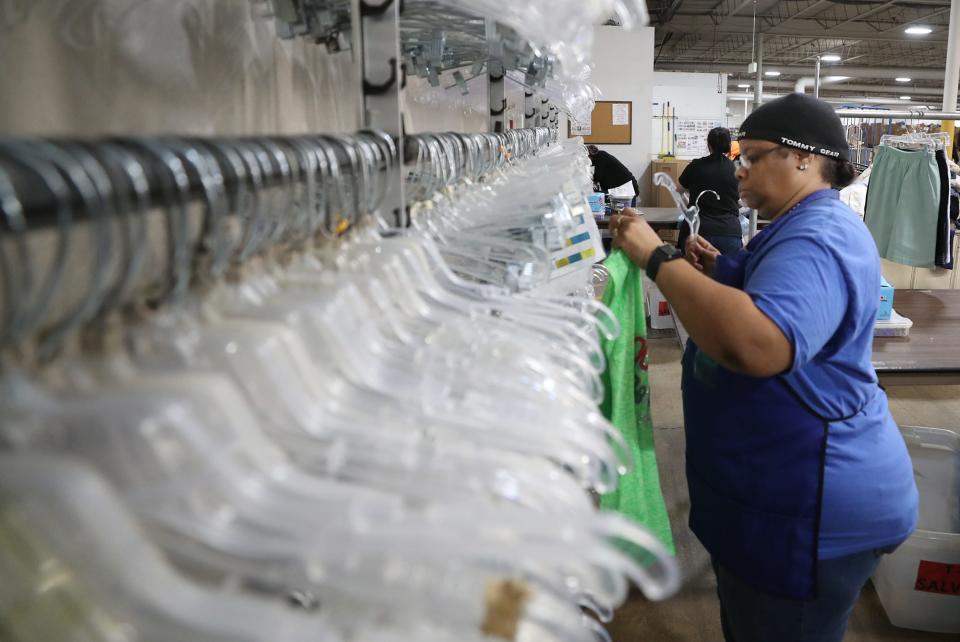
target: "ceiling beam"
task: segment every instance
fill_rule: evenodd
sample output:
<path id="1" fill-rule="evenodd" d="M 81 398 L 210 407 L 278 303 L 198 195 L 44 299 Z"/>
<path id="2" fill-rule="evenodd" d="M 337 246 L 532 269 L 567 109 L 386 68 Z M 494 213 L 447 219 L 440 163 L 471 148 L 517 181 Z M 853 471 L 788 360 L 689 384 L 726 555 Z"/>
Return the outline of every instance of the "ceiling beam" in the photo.
<path id="1" fill-rule="evenodd" d="M 715 57 L 713 61 L 714 63 L 719 62 L 724 58 L 729 55 L 748 45 L 752 45 L 752 38 L 738 38 L 734 40 L 730 39 L 721 41 L 719 44 L 719 55 Z M 727 45 L 726 49 L 723 45 Z"/>
<path id="2" fill-rule="evenodd" d="M 664 34 L 664 35 L 658 47 L 657 52 L 655 56 L 655 61 L 660 58 L 663 51 L 664 46 L 671 40 L 674 35 L 674 32 L 668 32 Z"/>
<path id="3" fill-rule="evenodd" d="M 825 29 L 829 30 L 860 21 L 864 18 L 891 9 L 897 5 L 897 1 L 889 1 L 876 6 L 871 4 L 860 4 L 834 3 L 831 9 L 818 15 L 815 20 Z"/>
<path id="4" fill-rule="evenodd" d="M 845 37 L 861 37 L 876 36 L 878 32 L 874 24 L 895 29 L 911 23 L 929 19 L 932 27 L 945 30 L 949 27 L 946 21 L 937 17 L 949 13 L 949 8 L 921 15 L 913 14 L 915 16 L 909 20 L 896 20 L 880 22 L 854 22 L 846 25 L 842 31 Z M 697 30 L 707 32 L 712 31 L 717 27 L 710 17 L 700 13 L 693 14 L 678 11 L 670 23 L 661 27 L 666 29 Z M 824 33 L 826 27 L 818 21 L 810 18 L 796 18 L 787 28 L 773 27 L 763 28 L 764 33 L 793 32 L 800 31 L 804 36 L 808 33 Z M 752 31 L 752 17 L 747 15 L 741 16 L 730 16 L 720 28 L 721 31 L 733 28 Z M 935 40 L 935 38 L 928 37 L 924 40 Z M 945 39 L 945 31 L 941 37 Z M 931 21 L 930 18 L 939 18 Z"/>
<path id="5" fill-rule="evenodd" d="M 836 34 L 828 34 L 823 28 L 812 21 L 802 20 L 803 25 L 796 24 L 790 29 L 772 28 L 764 31 L 765 36 L 820 37 L 827 37 L 852 41 L 870 41 L 885 42 L 889 41 L 904 42 L 905 38 L 899 35 L 876 32 L 872 30 L 866 32 L 848 31 Z M 705 33 L 721 35 L 753 35 L 752 25 L 748 20 L 742 23 L 734 22 L 723 27 L 714 28 L 708 24 L 700 24 L 690 21 L 683 21 L 675 19 L 669 24 L 657 30 L 684 33 Z M 931 45 L 946 45 L 946 38 L 929 37 L 922 39 L 924 43 Z"/>
<path id="6" fill-rule="evenodd" d="M 862 20 L 867 17 L 886 10 L 893 7 L 898 3 L 894 0 L 868 10 L 854 17 L 849 18 L 832 26 L 827 29 L 828 32 L 833 31 L 842 26 L 849 24 L 853 22 Z"/>
<path id="7" fill-rule="evenodd" d="M 778 50 L 771 50 L 769 57 L 771 61 L 778 56 L 790 51 L 815 43 L 820 39 L 818 38 L 814 38 L 805 41 L 799 42 Z"/>
<path id="8" fill-rule="evenodd" d="M 734 16 L 746 7 L 753 4 L 753 0 L 725 0 L 715 7 L 721 11 L 711 14 L 711 18 L 716 26 L 722 26 L 730 17 Z"/>
<path id="9" fill-rule="evenodd" d="M 691 33 L 687 33 L 682 36 L 673 46 L 671 50 L 675 55 L 681 56 L 696 45 L 699 40 L 699 34 Z"/>
<path id="10" fill-rule="evenodd" d="M 682 4 L 683 0 L 673 0 L 666 10 L 661 13 L 658 18 L 659 25 L 663 25 L 671 21 L 679 9 Z"/>
<path id="11" fill-rule="evenodd" d="M 942 96 L 942 87 L 917 87 L 906 85 L 885 85 L 853 84 L 843 81 L 827 82 L 821 84 L 820 92 L 848 92 L 879 93 L 903 95 L 908 94 L 916 96 Z M 778 81 L 767 78 L 764 82 L 764 88 L 791 88 L 795 86 L 795 82 L 785 81 Z"/>
<path id="12" fill-rule="evenodd" d="M 858 78 L 894 78 L 902 76 L 910 77 L 916 80 L 938 80 L 943 83 L 943 69 L 931 68 L 894 67 L 844 66 L 830 69 L 834 74 Z M 724 63 L 712 64 L 701 61 L 662 61 L 655 64 L 655 69 L 659 71 L 675 70 L 679 71 L 722 72 L 741 74 L 746 73 L 746 65 L 742 64 Z M 812 75 L 810 66 L 788 65 L 777 65 L 776 69 L 787 75 L 804 76 Z"/>
<path id="13" fill-rule="evenodd" d="M 785 25 L 797 19 L 826 5 L 832 4 L 831 0 L 818 0 L 818 1 L 798 12 L 787 17 L 775 25 L 774 26 L 778 28 L 782 28 Z"/>
<path id="14" fill-rule="evenodd" d="M 950 12 L 950 7 L 946 7 L 946 8 L 935 11 L 905 22 L 882 29 L 877 29 L 881 33 L 886 33 L 894 30 L 903 28 L 909 25 L 921 22 L 925 22 L 934 17 Z M 932 40 L 924 37 L 924 42 L 929 42 Z M 940 26 L 938 25 L 930 25 L 933 26 Z"/>

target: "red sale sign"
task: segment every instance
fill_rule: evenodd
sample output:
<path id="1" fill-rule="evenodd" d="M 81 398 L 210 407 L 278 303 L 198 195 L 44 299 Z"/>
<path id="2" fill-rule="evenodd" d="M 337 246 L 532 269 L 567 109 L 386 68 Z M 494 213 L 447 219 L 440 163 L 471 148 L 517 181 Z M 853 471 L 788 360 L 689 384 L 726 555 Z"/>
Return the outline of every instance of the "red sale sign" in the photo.
<path id="1" fill-rule="evenodd" d="M 917 577 L 914 590 L 947 595 L 960 596 L 960 564 L 947 564 L 922 560 L 919 564 Z"/>

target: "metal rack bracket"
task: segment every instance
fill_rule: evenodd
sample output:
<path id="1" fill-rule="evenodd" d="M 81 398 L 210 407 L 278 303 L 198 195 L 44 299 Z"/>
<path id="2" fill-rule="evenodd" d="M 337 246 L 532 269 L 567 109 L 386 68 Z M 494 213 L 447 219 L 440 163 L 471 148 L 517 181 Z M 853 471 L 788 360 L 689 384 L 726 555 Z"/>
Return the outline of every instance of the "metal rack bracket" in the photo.
<path id="1" fill-rule="evenodd" d="M 364 127 L 378 129 L 389 133 L 394 139 L 399 150 L 404 148 L 403 135 L 402 93 L 405 85 L 405 71 L 402 64 L 401 47 L 400 16 L 403 3 L 399 0 L 352 0 L 354 15 L 360 17 L 359 41 L 361 54 L 363 121 Z M 393 219 L 397 227 L 406 227 L 407 223 L 402 169 L 391 173 L 384 207 L 393 212 Z"/>

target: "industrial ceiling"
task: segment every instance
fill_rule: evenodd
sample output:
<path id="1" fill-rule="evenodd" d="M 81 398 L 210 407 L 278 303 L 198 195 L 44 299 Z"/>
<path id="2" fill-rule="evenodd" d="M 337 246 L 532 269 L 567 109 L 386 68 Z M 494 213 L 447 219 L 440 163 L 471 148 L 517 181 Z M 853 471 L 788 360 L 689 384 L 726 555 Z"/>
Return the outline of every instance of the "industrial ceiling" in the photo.
<path id="1" fill-rule="evenodd" d="M 763 77 L 763 94 L 790 92 L 798 79 L 813 76 L 816 56 L 822 56 L 822 97 L 861 103 L 897 102 L 940 107 L 942 97 L 950 8 L 950 0 L 902 0 L 886 2 L 867 0 L 798 0 L 792 1 L 748 0 L 648 0 L 652 24 L 656 29 L 655 69 L 730 73 L 730 92 L 752 92 L 757 75 L 746 72 L 749 62 L 760 59 L 760 38 L 754 39 L 754 31 L 762 35 L 762 71 L 781 75 Z"/>

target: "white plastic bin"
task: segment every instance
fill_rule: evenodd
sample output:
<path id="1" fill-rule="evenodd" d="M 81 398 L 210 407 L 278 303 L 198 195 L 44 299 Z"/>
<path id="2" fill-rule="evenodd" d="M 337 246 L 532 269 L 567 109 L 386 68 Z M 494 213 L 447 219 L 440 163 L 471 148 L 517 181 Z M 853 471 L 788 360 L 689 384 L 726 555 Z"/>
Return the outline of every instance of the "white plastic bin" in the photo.
<path id="1" fill-rule="evenodd" d="M 644 276 L 644 286 L 646 298 L 646 308 L 651 328 L 659 330 L 668 329 L 675 329 L 675 323 L 667 302 L 665 298 L 655 284 Z"/>
<path id="2" fill-rule="evenodd" d="M 912 320 L 904 317 L 892 309 L 890 319 L 886 320 L 875 320 L 874 337 L 908 337 L 913 324 Z"/>
<path id="3" fill-rule="evenodd" d="M 891 623 L 899 627 L 941 633 L 960 633 L 960 434 L 947 430 L 933 428 L 903 427 L 902 431 L 910 451 L 920 498 L 918 529 L 893 555 L 884 556 L 873 578 L 877 593 Z"/>

